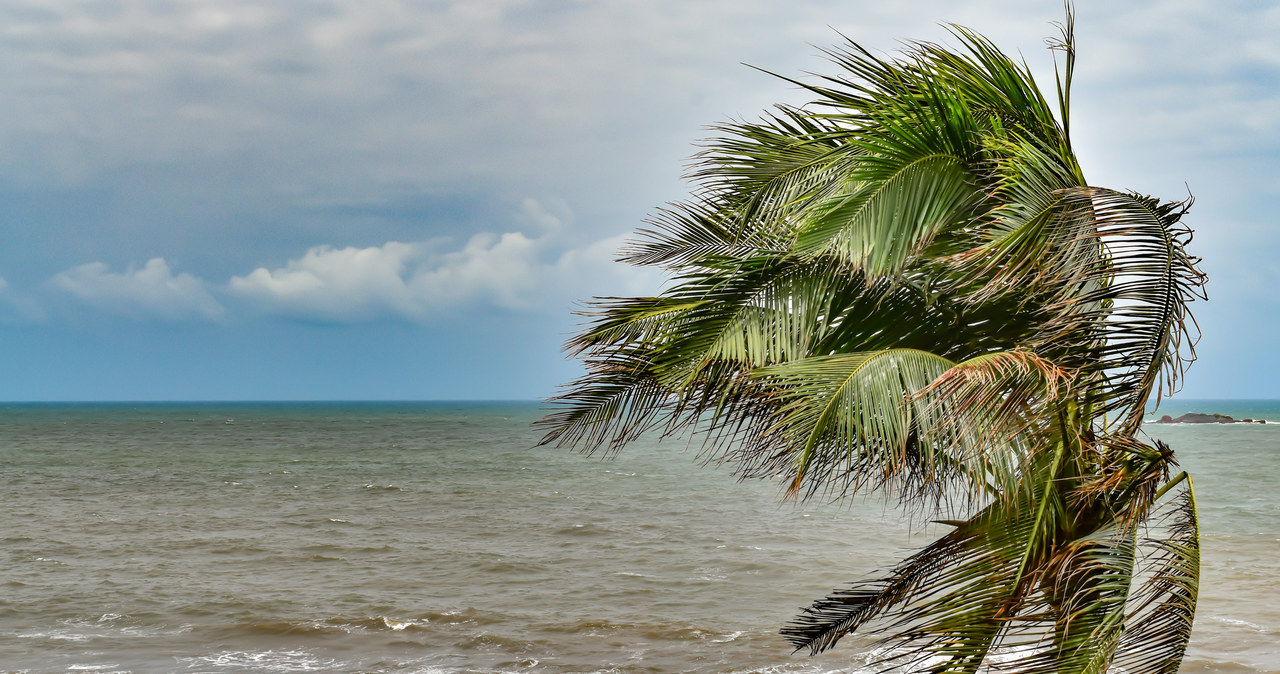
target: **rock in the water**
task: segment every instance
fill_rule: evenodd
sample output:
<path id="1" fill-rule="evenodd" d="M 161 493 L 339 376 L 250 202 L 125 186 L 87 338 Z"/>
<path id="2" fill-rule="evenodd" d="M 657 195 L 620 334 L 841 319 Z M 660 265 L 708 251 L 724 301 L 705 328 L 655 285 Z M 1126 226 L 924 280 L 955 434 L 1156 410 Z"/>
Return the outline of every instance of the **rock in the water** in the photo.
<path id="1" fill-rule="evenodd" d="M 1209 414 L 1193 412 L 1182 415 L 1177 418 L 1173 418 L 1169 415 L 1164 415 L 1155 423 L 1190 423 L 1194 424 L 1209 423 L 1227 424 L 1234 423 L 1266 423 L 1266 421 L 1261 419 L 1257 420 L 1251 419 L 1247 419 L 1237 420 L 1228 415 L 1217 413 Z"/>

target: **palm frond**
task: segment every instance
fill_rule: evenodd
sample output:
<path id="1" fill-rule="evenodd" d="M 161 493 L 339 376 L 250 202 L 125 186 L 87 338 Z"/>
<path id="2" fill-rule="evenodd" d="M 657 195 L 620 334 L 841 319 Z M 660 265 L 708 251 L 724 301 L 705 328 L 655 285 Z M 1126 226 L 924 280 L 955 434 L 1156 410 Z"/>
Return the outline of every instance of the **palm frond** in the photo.
<path id="1" fill-rule="evenodd" d="M 556 444 L 560 446 L 579 446 L 588 452 L 606 445 L 613 450 L 619 449 L 655 425 L 655 412 L 663 409 L 669 395 L 668 391 L 659 385 L 640 361 L 624 366 L 616 359 L 588 363 L 588 374 L 568 387 L 564 393 L 547 401 L 552 410 L 535 424 L 546 431 L 539 444 Z"/>
<path id="2" fill-rule="evenodd" d="M 1200 566 L 1200 542 L 1197 510 L 1192 481 L 1186 476 L 1185 485 L 1169 505 L 1168 510 L 1154 518 L 1165 536 L 1159 538 L 1151 537 L 1145 543 L 1155 551 L 1143 561 L 1146 576 L 1136 593 L 1134 604 L 1126 618 L 1127 630 L 1118 647 L 1114 660 L 1115 665 L 1133 674 L 1177 674 L 1191 634 L 1199 588 Z"/>
<path id="3" fill-rule="evenodd" d="M 775 454 L 794 456 L 788 473 L 791 493 L 798 493 L 803 482 L 818 483 L 828 474 L 845 472 L 840 466 L 879 466 L 883 473 L 878 479 L 884 483 L 922 463 L 928 471 L 929 456 L 907 458 L 913 447 L 910 437 L 915 427 L 911 397 L 953 365 L 949 360 L 927 352 L 911 349 L 892 349 L 884 351 L 813 357 L 756 369 L 752 376 L 781 400 L 771 431 L 760 441 L 775 446 Z M 816 477 L 813 472 L 816 467 L 822 469 Z"/>
<path id="4" fill-rule="evenodd" d="M 807 607 L 780 631 L 796 650 L 808 649 L 815 655 L 831 648 L 841 638 L 852 633 L 896 606 L 907 602 L 930 585 L 933 578 L 943 569 L 952 564 L 974 534 L 965 530 L 956 530 L 902 561 L 883 578 L 857 582 L 846 588 L 837 590 Z"/>
<path id="5" fill-rule="evenodd" d="M 1160 202 L 1150 197 L 1099 188 L 1088 188 L 1092 226 L 1080 229 L 1079 238 L 1099 241 L 1107 253 L 1099 259 L 1058 259 L 1058 277 L 1085 290 L 1074 297 L 1062 297 L 1058 302 L 1058 318 L 1046 326 L 1040 340 L 1072 345 L 1081 355 L 1088 354 L 1093 360 L 1089 367 L 1106 380 L 1097 393 L 1101 412 L 1118 412 L 1123 432 L 1137 433 L 1149 400 L 1173 393 L 1185 368 L 1194 358 L 1194 345 L 1198 335 L 1186 305 L 1203 296 L 1204 275 L 1197 267 L 1198 259 L 1185 252 L 1192 232 L 1179 222 L 1190 202 Z"/>
<path id="6" fill-rule="evenodd" d="M 869 634 L 878 634 L 897 651 L 884 664 L 886 670 L 928 662 L 937 663 L 928 671 L 973 672 L 980 667 L 999 636 L 1028 604 L 1026 588 L 1034 587 L 1038 571 L 1044 564 L 1056 526 L 1065 516 L 1065 509 L 1051 489 L 1018 489 L 1016 500 L 995 502 L 967 521 L 956 524 L 956 529 L 903 562 L 881 580 L 858 583 L 848 589 L 835 592 L 806 609 L 782 631 L 796 649 L 807 648 L 816 653 L 833 645 L 839 638 L 869 624 Z"/>
<path id="7" fill-rule="evenodd" d="M 735 231 L 733 223 L 711 205 L 700 202 L 673 204 L 661 210 L 648 221 L 652 228 L 641 228 L 636 232 L 636 236 L 625 243 L 619 253 L 618 261 L 641 266 L 653 265 L 675 270 L 687 268 L 714 268 L 744 257 L 785 254 L 788 243 L 787 239 Z"/>
<path id="8" fill-rule="evenodd" d="M 823 120 L 799 110 L 783 106 L 757 123 L 720 124 L 712 128 L 722 136 L 709 142 L 705 149 L 696 155 L 687 176 L 702 186 L 701 197 L 712 209 L 726 217 L 731 231 L 741 236 L 786 233 L 792 214 L 804 210 L 809 203 L 823 198 L 841 185 L 848 169 L 858 166 L 857 149 L 838 140 L 842 130 Z"/>
<path id="9" fill-rule="evenodd" d="M 913 396 L 920 407 L 920 433 L 926 442 L 938 448 L 970 474 L 982 476 L 981 486 L 998 485 L 1001 493 L 1009 493 L 1026 470 L 1036 451 L 1051 446 L 1054 427 L 1045 420 L 1053 418 L 1049 411 L 1070 395 L 1072 374 L 1034 353 L 1023 350 L 988 352 L 958 363 Z"/>
<path id="10" fill-rule="evenodd" d="M 799 227 L 795 248 L 801 255 L 833 254 L 874 277 L 898 274 L 911 257 L 918 254 L 942 231 L 967 221 L 978 198 L 973 181 L 954 156 L 932 154 L 900 163 L 881 163 L 870 170 L 851 172 L 848 184 L 851 189 L 817 208 L 812 216 Z"/>

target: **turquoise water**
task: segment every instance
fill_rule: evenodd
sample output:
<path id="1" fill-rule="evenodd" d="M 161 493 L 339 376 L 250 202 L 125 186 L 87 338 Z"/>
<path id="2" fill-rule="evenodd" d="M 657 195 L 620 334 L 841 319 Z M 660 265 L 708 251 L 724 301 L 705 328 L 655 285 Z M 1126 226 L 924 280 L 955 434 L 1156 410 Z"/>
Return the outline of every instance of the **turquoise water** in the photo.
<path id="1" fill-rule="evenodd" d="M 602 672 L 606 671 L 805 672 L 859 671 L 867 662 L 866 644 L 848 638 L 834 652 L 815 658 L 792 654 L 775 631 L 802 605 L 930 541 L 934 530 L 905 522 L 880 503 L 779 505 L 776 484 L 736 481 L 728 470 L 700 466 L 683 445 L 643 441 L 609 462 L 535 445 L 534 403 L 0 405 L 0 476 L 6 497 L 0 507 L 0 672 Z M 1280 672 L 1280 488 L 1280 424 L 1253 426 L 1147 426 L 1149 431 L 1172 444 L 1195 478 L 1205 529 L 1205 579 L 1192 647 L 1183 672 Z M 1171 403 L 1159 412 L 1200 411 L 1280 420 L 1280 403 Z"/>

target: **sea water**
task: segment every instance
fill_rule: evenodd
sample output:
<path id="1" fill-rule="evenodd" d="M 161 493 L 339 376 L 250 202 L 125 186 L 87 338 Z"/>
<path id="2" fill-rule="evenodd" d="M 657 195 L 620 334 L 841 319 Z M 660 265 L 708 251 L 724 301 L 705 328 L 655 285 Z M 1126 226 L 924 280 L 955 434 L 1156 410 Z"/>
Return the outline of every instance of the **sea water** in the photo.
<path id="1" fill-rule="evenodd" d="M 940 532 L 879 502 L 780 504 L 778 484 L 736 480 L 729 469 L 703 466 L 683 443 L 643 440 L 610 461 L 536 445 L 537 403 L 0 405 L 0 672 L 858 672 L 875 656 L 866 640 L 849 636 L 830 652 L 814 658 L 792 653 L 776 630 L 806 603 L 902 558 Z M 1184 672 L 1280 672 L 1280 423 L 1263 425 L 1145 427 L 1175 448 L 1181 465 L 1195 476 L 1205 547 L 1201 599 Z M 1160 413 L 1215 412 L 1280 421 L 1280 403 L 1169 403 Z"/>

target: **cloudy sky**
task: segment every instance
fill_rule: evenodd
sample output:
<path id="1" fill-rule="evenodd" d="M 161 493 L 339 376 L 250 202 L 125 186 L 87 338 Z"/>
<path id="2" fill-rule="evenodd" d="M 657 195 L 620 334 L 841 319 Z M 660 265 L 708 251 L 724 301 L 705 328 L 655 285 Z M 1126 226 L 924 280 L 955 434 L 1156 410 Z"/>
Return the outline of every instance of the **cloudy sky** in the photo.
<path id="1" fill-rule="evenodd" d="M 742 63 L 789 75 L 830 70 L 818 48 L 840 42 L 839 32 L 887 54 L 906 39 L 946 40 L 943 21 L 971 26 L 1024 57 L 1049 87 L 1053 64 L 1044 43 L 1063 11 L 1058 0 L 884 2 L 880 0 L 437 0 L 118 0 L 0 0 L 0 400 L 521 399 L 544 397 L 578 371 L 558 350 L 575 325 L 574 302 L 594 295 L 650 293 L 661 277 L 611 262 L 615 248 L 657 206 L 687 194 L 680 172 L 710 123 L 756 116 L 774 102 L 803 103 L 803 93 Z M 1194 193 L 1194 247 L 1211 279 L 1210 302 L 1194 307 L 1204 335 L 1182 397 L 1280 397 L 1280 355 L 1271 347 L 1280 325 L 1280 232 L 1274 224 L 1280 177 L 1280 11 L 1268 2 L 1189 0 L 1123 3 L 1080 0 L 1077 6 L 1078 69 L 1073 98 L 1073 138 L 1090 182 L 1176 199 Z"/>

